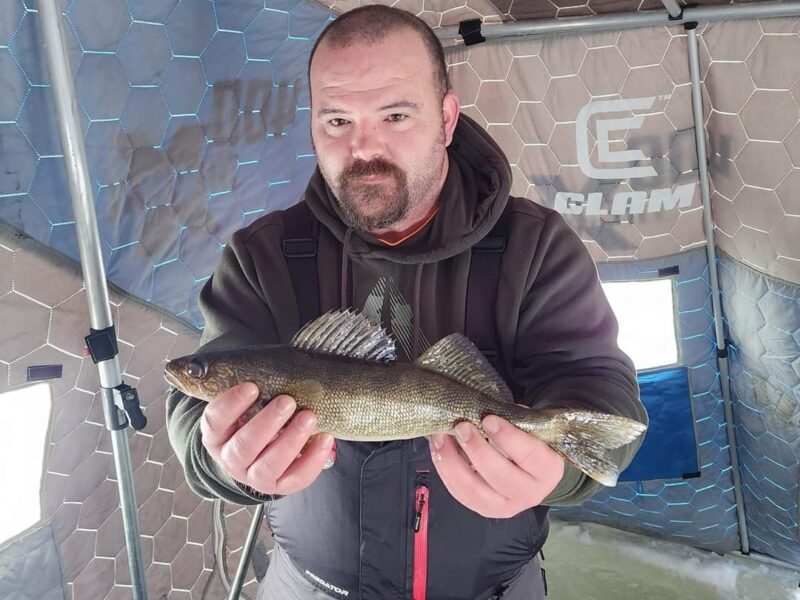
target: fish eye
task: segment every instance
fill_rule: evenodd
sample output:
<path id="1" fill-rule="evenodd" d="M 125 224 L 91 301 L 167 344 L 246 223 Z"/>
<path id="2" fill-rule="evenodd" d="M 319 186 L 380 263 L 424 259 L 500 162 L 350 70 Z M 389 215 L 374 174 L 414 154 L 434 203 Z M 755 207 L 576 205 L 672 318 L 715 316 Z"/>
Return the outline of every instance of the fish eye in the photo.
<path id="1" fill-rule="evenodd" d="M 203 360 L 199 358 L 194 358 L 189 361 L 187 368 L 187 373 L 192 377 L 198 379 L 205 377 L 207 373 L 208 367 L 207 363 Z"/>

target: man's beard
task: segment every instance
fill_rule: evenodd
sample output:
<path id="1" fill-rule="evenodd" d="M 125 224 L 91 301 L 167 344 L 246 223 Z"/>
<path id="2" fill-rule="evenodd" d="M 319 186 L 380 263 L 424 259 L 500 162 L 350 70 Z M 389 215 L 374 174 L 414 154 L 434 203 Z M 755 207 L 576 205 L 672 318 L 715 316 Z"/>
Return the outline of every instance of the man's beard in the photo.
<path id="1" fill-rule="evenodd" d="M 336 197 L 345 224 L 360 231 L 375 231 L 387 228 L 403 220 L 412 208 L 422 203 L 437 184 L 442 173 L 446 149 L 444 123 L 441 124 L 439 134 L 439 138 L 430 151 L 426 159 L 418 162 L 419 168 L 415 170 L 416 177 L 410 182 L 405 172 L 396 165 L 382 158 L 377 158 L 369 162 L 357 160 L 344 170 L 338 178 L 331 177 L 320 160 L 318 163 L 324 178 Z M 359 179 L 368 175 L 383 175 L 388 177 L 380 182 L 369 183 Z M 373 208 L 371 212 L 366 212 L 365 208 Z"/>
<path id="2" fill-rule="evenodd" d="M 359 160 L 350 165 L 339 177 L 336 194 L 345 224 L 362 231 L 372 231 L 384 229 L 404 219 L 408 213 L 411 201 L 407 175 L 398 167 L 380 157 L 369 162 Z M 389 178 L 374 183 L 366 182 L 360 179 L 369 175 L 382 175 Z"/>

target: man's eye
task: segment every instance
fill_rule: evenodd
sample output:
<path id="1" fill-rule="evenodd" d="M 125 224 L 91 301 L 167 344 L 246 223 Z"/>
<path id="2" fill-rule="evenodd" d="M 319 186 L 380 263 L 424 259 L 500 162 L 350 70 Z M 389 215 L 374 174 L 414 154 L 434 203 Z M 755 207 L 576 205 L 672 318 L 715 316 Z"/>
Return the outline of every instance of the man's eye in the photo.
<path id="1" fill-rule="evenodd" d="M 334 127 L 340 127 L 348 122 L 344 119 L 340 118 L 334 118 L 330 120 L 329 119 L 328 124 Z"/>
<path id="2" fill-rule="evenodd" d="M 391 122 L 399 122 L 407 118 L 407 115 L 399 113 L 394 113 L 389 116 L 388 119 Z"/>

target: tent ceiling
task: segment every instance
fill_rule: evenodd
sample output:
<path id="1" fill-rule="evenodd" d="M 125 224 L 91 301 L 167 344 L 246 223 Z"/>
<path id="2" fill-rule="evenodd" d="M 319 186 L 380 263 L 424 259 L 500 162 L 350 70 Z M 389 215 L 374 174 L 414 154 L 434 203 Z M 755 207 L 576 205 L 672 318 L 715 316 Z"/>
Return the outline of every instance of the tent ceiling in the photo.
<path id="1" fill-rule="evenodd" d="M 461 0 L 454 2 L 447 0 L 396 0 L 398 1 L 385 3 L 411 12 L 419 17 L 433 28 L 456 25 L 463 20 L 480 18 L 486 23 L 498 23 L 507 19 L 490 0 Z M 359 6 L 369 4 L 376 4 L 372 2 L 362 2 L 362 0 L 315 0 L 320 4 L 338 14 L 342 14 Z"/>
<path id="2" fill-rule="evenodd" d="M 579 16 L 587 16 L 616 13 L 644 11 L 657 9 L 661 11 L 664 7 L 660 0 L 587 0 L 583 2 L 579 0 L 492 0 L 505 20 L 542 19 L 565 18 Z M 700 0 L 693 4 L 702 5 L 716 5 L 730 3 L 723 0 Z M 687 3 L 680 3 L 682 7 Z"/>
<path id="3" fill-rule="evenodd" d="M 485 0 L 397 0 L 386 4 L 407 10 L 417 15 L 433 27 L 455 25 L 462 20 L 480 18 L 486 23 L 514 20 L 543 19 L 552 19 L 655 10 L 664 10 L 661 0 Z M 335 12 L 341 14 L 363 4 L 381 4 L 385 2 L 363 2 L 359 0 L 316 0 L 321 4 Z M 734 4 L 752 4 L 752 2 L 745 2 L 722 0 L 697 0 L 694 5 L 704 6 Z M 678 2 L 680 6 L 687 6 L 687 2 Z M 765 0 L 753 0 L 759 2 Z"/>

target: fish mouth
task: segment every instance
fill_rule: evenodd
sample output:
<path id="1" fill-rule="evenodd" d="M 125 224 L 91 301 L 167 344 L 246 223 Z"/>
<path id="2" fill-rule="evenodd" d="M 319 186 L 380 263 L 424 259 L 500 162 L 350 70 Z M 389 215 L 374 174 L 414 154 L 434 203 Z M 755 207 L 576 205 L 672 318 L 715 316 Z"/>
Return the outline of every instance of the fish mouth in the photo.
<path id="1" fill-rule="evenodd" d="M 168 365 L 165 369 L 164 374 L 166 381 L 172 386 L 176 388 L 185 393 L 189 393 L 185 389 L 183 383 L 179 379 L 173 372 L 171 368 Z"/>

